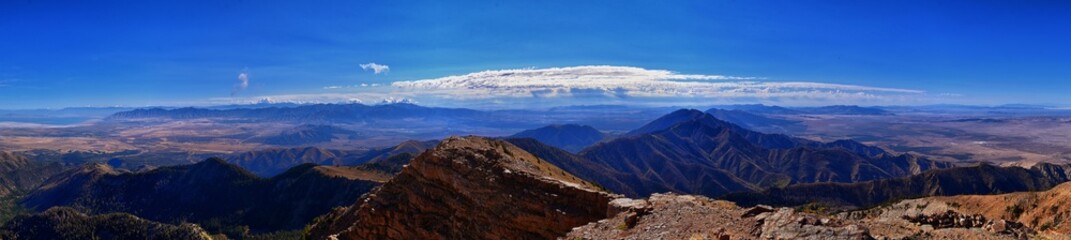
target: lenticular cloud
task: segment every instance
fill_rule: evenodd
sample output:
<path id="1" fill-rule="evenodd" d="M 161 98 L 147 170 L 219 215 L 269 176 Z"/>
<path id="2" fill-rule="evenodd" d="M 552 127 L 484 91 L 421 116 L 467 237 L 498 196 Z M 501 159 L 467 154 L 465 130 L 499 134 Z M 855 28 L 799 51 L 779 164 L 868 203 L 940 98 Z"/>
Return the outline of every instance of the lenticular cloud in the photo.
<path id="1" fill-rule="evenodd" d="M 809 82 L 777 82 L 756 78 L 713 75 L 682 74 L 666 70 L 653 70 L 635 67 L 611 66 L 577 66 L 572 67 L 533 69 L 519 69 L 484 71 L 462 75 L 423 80 L 395 82 L 391 85 L 402 91 L 409 91 L 421 94 L 457 99 L 474 99 L 504 97 L 561 97 L 591 95 L 600 95 L 619 98 L 636 97 L 754 98 L 802 98 L 825 99 L 867 99 L 880 98 L 887 95 L 920 94 L 924 92 L 916 90 Z"/>

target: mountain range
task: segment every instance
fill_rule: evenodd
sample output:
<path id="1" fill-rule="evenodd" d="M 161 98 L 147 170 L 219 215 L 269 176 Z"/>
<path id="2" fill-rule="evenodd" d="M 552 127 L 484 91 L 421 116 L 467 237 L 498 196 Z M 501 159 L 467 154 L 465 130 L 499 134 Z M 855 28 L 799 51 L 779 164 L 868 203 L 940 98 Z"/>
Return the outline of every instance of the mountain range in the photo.
<path id="1" fill-rule="evenodd" d="M 1062 217 L 1071 215 L 1062 205 L 1066 187 L 1052 188 L 1071 179 L 1071 166 L 1041 163 L 1029 168 L 986 165 L 959 165 L 896 152 L 850 140 L 823 142 L 756 130 L 796 124 L 774 115 L 818 113 L 860 115 L 890 114 L 863 107 L 787 108 L 757 105 L 740 108 L 760 109 L 768 113 L 722 109 L 673 111 L 621 135 L 610 135 L 586 125 L 551 125 L 500 138 L 450 137 L 440 141 L 407 141 L 393 147 L 347 150 L 306 147 L 262 149 L 185 165 L 129 170 L 95 162 L 64 171 L 61 163 L 53 176 L 29 176 L 20 171 L 50 166 L 13 154 L 0 154 L 0 182 L 12 184 L 7 193 L 29 192 L 19 205 L 41 213 L 20 216 L 0 228 L 0 235 L 6 239 L 27 236 L 94 238 L 104 234 L 134 238 L 200 238 L 205 232 L 222 233 L 230 238 L 253 239 L 266 233 L 301 234 L 307 239 L 617 239 L 687 238 L 704 239 L 868 239 L 872 237 L 921 238 L 1016 238 L 1034 236 L 1031 229 L 1068 232 Z M 329 121 L 368 108 L 392 106 L 417 111 L 404 104 L 369 106 L 325 106 L 299 106 L 274 109 L 284 116 L 261 119 Z M 200 118 L 233 116 L 257 119 L 260 109 L 164 110 L 126 117 Z M 287 132 L 286 143 L 334 140 L 350 131 L 324 124 L 306 124 Z M 933 213 L 940 209 L 983 215 L 990 219 L 948 212 Z M 55 226 L 70 228 L 73 235 L 62 236 Z M 393 121 L 388 117 L 362 117 L 370 121 Z M 968 196 L 964 194 L 1006 194 L 997 196 Z M 391 117 L 410 118 L 398 111 Z"/>
<path id="2" fill-rule="evenodd" d="M 300 165 L 272 178 L 260 178 L 236 166 L 217 158 L 211 158 L 196 164 L 164 167 L 137 173 L 114 169 L 104 164 L 91 164 L 59 174 L 28 195 L 21 203 L 25 207 L 39 211 L 59 206 L 70 207 L 89 214 L 124 212 L 154 221 L 169 223 L 194 222 L 213 232 L 223 232 L 235 238 L 250 233 L 259 233 L 301 229 L 311 220 L 335 207 L 353 203 L 360 196 L 388 179 L 390 175 L 344 167 L 318 166 L 311 164 Z"/>
<path id="3" fill-rule="evenodd" d="M 548 150 L 534 144 L 518 145 L 542 158 L 573 162 L 585 162 L 586 169 L 570 169 L 576 174 L 606 187 L 613 192 L 639 197 L 661 192 L 673 192 L 704 195 L 714 197 L 734 192 L 758 191 L 770 187 L 784 187 L 792 184 L 820 182 L 855 182 L 907 176 L 928 170 L 953 167 L 950 163 L 936 161 L 905 154 L 892 154 L 881 149 L 846 140 L 825 143 L 775 134 L 760 133 L 720 120 L 704 112 L 683 109 L 663 116 L 621 137 L 598 143 L 582 150 L 575 156 Z"/>
<path id="4" fill-rule="evenodd" d="M 220 118 L 251 119 L 273 121 L 293 121 L 313 124 L 318 123 L 350 123 L 379 122 L 404 119 L 420 119 L 424 121 L 451 121 L 457 119 L 473 118 L 479 116 L 479 111 L 467 109 L 439 108 L 419 106 L 405 103 L 373 105 L 354 104 L 326 104 L 304 105 L 281 107 L 211 109 L 190 107 L 171 109 L 158 108 L 138 109 L 116 113 L 108 117 L 109 120 L 140 119 L 153 118 L 176 119 Z"/>
<path id="5" fill-rule="evenodd" d="M 738 110 L 756 114 L 794 115 L 799 114 L 841 115 L 892 115 L 892 113 L 881 108 L 875 107 L 864 107 L 852 105 L 836 105 L 813 107 L 789 107 L 773 106 L 758 104 L 741 104 L 739 105 L 724 105 L 714 106 L 714 108 L 732 110 Z"/>
<path id="6" fill-rule="evenodd" d="M 1071 180 L 1071 166 L 1042 163 L 1030 168 L 1014 167 L 1000 167 L 984 164 L 976 166 L 934 170 L 911 176 L 854 183 L 822 183 L 802 184 L 779 188 L 772 188 L 760 192 L 731 194 L 723 198 L 742 205 L 749 206 L 759 204 L 779 206 L 796 206 L 808 204 L 822 204 L 830 207 L 850 209 L 867 208 L 892 201 L 918 197 L 984 194 L 996 194 L 1016 192 L 1046 190 L 1060 184 Z"/>
<path id="7" fill-rule="evenodd" d="M 337 166 L 354 166 L 369 163 L 374 165 L 367 166 L 389 172 L 397 172 L 401 165 L 389 163 L 388 158 L 395 162 L 400 161 L 402 165 L 417 154 L 433 147 L 439 141 L 405 141 L 393 147 L 364 150 L 338 150 L 313 147 L 291 148 L 274 148 L 245 152 L 227 157 L 225 161 L 239 166 L 259 176 L 266 177 L 274 176 L 298 165 L 309 163 L 320 165 Z"/>

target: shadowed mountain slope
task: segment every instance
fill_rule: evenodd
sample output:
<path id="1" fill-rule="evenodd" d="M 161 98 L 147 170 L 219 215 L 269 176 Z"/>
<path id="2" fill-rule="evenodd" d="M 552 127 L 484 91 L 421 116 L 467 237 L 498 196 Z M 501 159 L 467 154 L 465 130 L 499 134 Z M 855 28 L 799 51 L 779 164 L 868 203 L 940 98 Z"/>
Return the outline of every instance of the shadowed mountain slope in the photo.
<path id="1" fill-rule="evenodd" d="M 211 231 L 226 227 L 247 226 L 254 232 L 300 229 L 313 218 L 327 212 L 334 207 L 352 203 L 360 196 L 387 179 L 384 174 L 364 172 L 360 169 L 320 166 L 309 164 L 300 165 L 269 179 L 259 178 L 235 165 L 229 164 L 218 158 L 212 158 L 196 164 L 158 168 L 150 171 L 135 173 L 123 172 L 101 164 L 89 165 L 63 173 L 52 178 L 22 201 L 22 205 L 39 211 L 56 206 L 67 206 L 90 213 L 127 212 L 150 220 L 171 223 L 186 221 L 198 223 Z"/>
<path id="2" fill-rule="evenodd" d="M 67 169 L 62 164 L 54 162 L 47 163 L 41 162 L 33 162 L 25 157 L 14 153 L 6 152 L 0 152 L 0 197 L 15 194 L 23 194 L 31 191 L 53 175 L 61 172 Z"/>

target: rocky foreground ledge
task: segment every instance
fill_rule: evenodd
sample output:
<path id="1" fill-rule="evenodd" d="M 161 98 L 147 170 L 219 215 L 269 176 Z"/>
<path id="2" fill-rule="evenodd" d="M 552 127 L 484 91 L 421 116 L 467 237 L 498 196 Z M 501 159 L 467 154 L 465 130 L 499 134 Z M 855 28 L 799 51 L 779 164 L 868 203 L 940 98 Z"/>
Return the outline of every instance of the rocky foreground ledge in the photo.
<path id="1" fill-rule="evenodd" d="M 836 219 L 808 213 L 799 212 L 789 208 L 773 208 L 762 206 L 751 208 L 741 208 L 730 202 L 689 195 L 656 194 L 645 200 L 619 199 L 611 200 L 611 209 L 618 209 L 615 216 L 573 229 L 564 239 L 871 239 L 867 229 L 861 226 Z"/>

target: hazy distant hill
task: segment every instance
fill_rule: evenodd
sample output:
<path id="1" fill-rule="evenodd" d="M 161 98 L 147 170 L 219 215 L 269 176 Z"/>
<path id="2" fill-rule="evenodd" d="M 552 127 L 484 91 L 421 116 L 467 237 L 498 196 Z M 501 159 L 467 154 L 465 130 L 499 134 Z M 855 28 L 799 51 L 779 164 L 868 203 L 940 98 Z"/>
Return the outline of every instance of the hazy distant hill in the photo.
<path id="1" fill-rule="evenodd" d="M 126 213 L 113 213 L 89 216 L 70 208 L 58 207 L 37 214 L 20 216 L 3 225 L 0 229 L 0 239 L 38 240 L 94 239 L 107 240 L 139 239 L 152 240 L 208 240 L 212 238 L 202 229 L 194 224 L 171 225 L 145 220 Z"/>
<path id="2" fill-rule="evenodd" d="M 359 136 L 358 132 L 334 126 L 328 125 L 318 125 L 304 124 L 284 131 L 275 135 L 267 136 L 256 139 L 266 144 L 285 146 L 298 146 L 329 142 L 337 138 L 344 139 L 351 139 Z"/>
<path id="3" fill-rule="evenodd" d="M 756 104 L 743 104 L 741 105 L 723 105 L 715 106 L 714 108 L 730 110 L 738 110 L 756 114 L 785 114 L 789 115 L 796 114 L 818 114 L 841 115 L 891 115 L 892 113 L 876 107 L 865 107 L 850 105 L 836 105 L 816 107 L 785 107 Z"/>
<path id="4" fill-rule="evenodd" d="M 714 108 L 721 109 L 734 110 L 738 110 L 756 114 L 797 114 L 802 113 L 801 111 L 784 107 L 767 105 L 759 104 L 739 104 L 735 105 L 722 105 L 714 106 Z"/>
<path id="5" fill-rule="evenodd" d="M 721 120 L 741 126 L 751 130 L 768 133 L 781 133 L 800 132 L 806 130 L 806 126 L 797 121 L 773 118 L 760 115 L 741 110 L 731 110 L 712 108 L 705 112 Z"/>
<path id="6" fill-rule="evenodd" d="M 1061 183 L 1071 180 L 1071 166 L 1063 165 L 1039 164 L 1029 169 L 1018 167 L 999 167 L 988 165 L 933 170 L 914 176 L 855 183 L 820 183 L 796 185 L 783 188 L 774 188 L 758 193 L 742 193 L 729 195 L 724 198 L 746 206 L 758 204 L 789 206 L 796 206 L 811 203 L 848 208 L 866 208 L 894 200 L 931 196 L 965 195 L 978 194 L 995 194 L 1026 191 L 1037 191 L 1051 188 Z"/>
<path id="7" fill-rule="evenodd" d="M 510 136 L 510 138 L 531 138 L 552 146 L 572 152 L 576 152 L 582 149 L 606 138 L 605 134 L 590 126 L 571 124 L 558 125 L 556 124 L 536 129 L 526 130 Z"/>
<path id="8" fill-rule="evenodd" d="M 139 109 L 116 113 L 108 118 L 113 120 L 155 118 L 178 119 L 214 118 L 231 118 L 285 121 L 297 121 L 309 123 L 358 123 L 362 122 L 400 120 L 410 118 L 429 120 L 445 120 L 476 117 L 481 113 L 477 110 L 424 107 L 411 104 L 397 103 L 399 104 L 370 105 L 356 104 L 326 104 L 304 105 L 288 107 L 246 108 L 220 109 L 188 108 L 166 109 L 161 108 Z"/>
<path id="9" fill-rule="evenodd" d="M 320 165 L 343 166 L 354 166 L 369 163 L 368 168 L 389 172 L 397 172 L 401 166 L 417 154 L 434 146 L 439 141 L 407 141 L 393 147 L 377 149 L 345 151 L 313 147 L 295 148 L 277 148 L 253 151 L 243 153 L 227 157 L 227 162 L 235 164 L 259 176 L 270 177 L 283 172 L 295 166 L 307 163 L 312 163 Z"/>
<path id="10" fill-rule="evenodd" d="M 317 166 L 310 164 L 300 165 L 272 178 L 260 178 L 220 159 L 212 158 L 196 164 L 158 168 L 150 171 L 135 173 L 123 172 L 101 164 L 93 164 L 69 171 L 52 178 L 41 187 L 27 196 L 21 205 L 40 211 L 56 206 L 68 206 L 91 213 L 127 212 L 150 220 L 171 223 L 186 221 L 197 223 L 211 231 L 224 231 L 236 236 L 243 225 L 255 232 L 299 229 L 315 217 L 325 213 L 332 208 L 353 203 L 360 196 L 386 180 L 386 175 L 352 168 Z"/>
<path id="11" fill-rule="evenodd" d="M 879 108 L 867 107 L 863 107 L 851 105 L 831 105 L 833 106 L 813 107 L 808 107 L 794 108 L 797 110 L 810 114 L 819 114 L 842 115 L 892 115 L 892 113 Z"/>
<path id="12" fill-rule="evenodd" d="M 274 176 L 283 172 L 295 166 L 307 163 L 311 163 L 321 165 L 338 165 L 355 164 L 364 152 L 344 151 L 318 148 L 314 147 L 305 147 L 303 148 L 276 148 L 246 152 L 228 157 L 227 162 L 237 165 L 259 176 L 268 177 Z"/>

